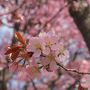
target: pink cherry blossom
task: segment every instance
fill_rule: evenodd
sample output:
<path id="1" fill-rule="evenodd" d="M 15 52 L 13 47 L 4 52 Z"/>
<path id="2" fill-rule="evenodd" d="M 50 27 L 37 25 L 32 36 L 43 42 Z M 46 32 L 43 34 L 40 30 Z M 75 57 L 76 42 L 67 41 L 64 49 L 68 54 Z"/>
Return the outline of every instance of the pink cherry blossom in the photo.
<path id="1" fill-rule="evenodd" d="M 34 52 L 33 56 L 35 57 L 39 57 L 41 55 L 42 43 L 42 39 L 37 37 L 33 37 L 32 39 L 31 37 L 29 44 L 28 43 L 27 50 L 30 52 Z"/>

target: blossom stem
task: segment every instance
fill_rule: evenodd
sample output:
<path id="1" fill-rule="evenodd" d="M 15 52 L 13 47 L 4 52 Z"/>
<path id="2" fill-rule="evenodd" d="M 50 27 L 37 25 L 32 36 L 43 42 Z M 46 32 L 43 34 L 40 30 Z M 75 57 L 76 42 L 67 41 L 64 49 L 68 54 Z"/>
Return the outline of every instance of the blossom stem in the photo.
<path id="1" fill-rule="evenodd" d="M 34 90 L 37 90 L 37 86 L 36 88 L 35 84 L 33 80 L 31 80 Z"/>

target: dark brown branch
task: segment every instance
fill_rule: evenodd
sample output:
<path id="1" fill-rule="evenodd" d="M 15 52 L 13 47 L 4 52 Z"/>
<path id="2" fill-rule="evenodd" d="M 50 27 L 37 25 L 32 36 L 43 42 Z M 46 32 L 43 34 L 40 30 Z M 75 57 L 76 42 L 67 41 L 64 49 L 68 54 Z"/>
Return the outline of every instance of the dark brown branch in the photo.
<path id="1" fill-rule="evenodd" d="M 56 64 L 61 67 L 63 69 L 68 72 L 71 72 L 76 73 L 81 75 L 90 74 L 90 72 L 85 73 L 85 72 L 78 71 L 75 69 L 69 69 L 65 67 L 59 63 Z"/>

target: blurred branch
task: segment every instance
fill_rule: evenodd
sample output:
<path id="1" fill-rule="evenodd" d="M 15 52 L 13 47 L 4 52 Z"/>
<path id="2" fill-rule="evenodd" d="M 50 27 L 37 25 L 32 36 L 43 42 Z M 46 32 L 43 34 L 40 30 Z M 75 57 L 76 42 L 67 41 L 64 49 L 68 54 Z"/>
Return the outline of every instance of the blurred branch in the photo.
<path id="1" fill-rule="evenodd" d="M 82 35 L 84 39 L 89 50 L 90 52 L 90 40 L 89 42 L 90 38 L 90 6 L 87 1 L 88 0 L 74 0 L 70 3 L 68 3 L 69 5 L 69 12 L 71 16 L 74 20 L 74 21 Z M 70 0 L 66 0 L 68 1 Z"/>
<path id="2" fill-rule="evenodd" d="M 6 15 L 7 15 L 16 11 L 22 7 L 25 3 L 25 0 L 23 0 L 22 4 L 18 6 L 16 6 L 18 7 L 14 9 L 5 13 L 0 14 L 0 17 Z"/>
<path id="3" fill-rule="evenodd" d="M 62 10 L 63 11 L 64 8 L 65 10 L 65 7 L 69 6 L 67 5 L 64 6 L 59 8 L 59 9 L 56 14 L 47 21 L 43 27 L 44 28 L 45 28 L 47 24 L 54 20 L 59 14 Z"/>
<path id="4" fill-rule="evenodd" d="M 68 90 L 73 90 L 80 80 L 80 78 L 78 78 L 75 82 L 75 83 L 71 85 L 71 86 L 66 89 Z"/>
<path id="5" fill-rule="evenodd" d="M 42 31 L 40 30 L 44 30 L 42 29 L 46 28 L 47 24 L 51 22 L 58 16 L 60 12 L 64 10 L 68 5 L 65 5 L 65 6 L 58 8 L 60 9 L 56 12 L 58 13 L 54 13 L 56 14 L 54 15 L 47 21 L 46 22 L 43 26 L 39 31 L 38 34 Z"/>
<path id="6" fill-rule="evenodd" d="M 55 15 L 49 20 L 45 23 L 47 24 L 57 17 L 62 10 L 63 12 L 63 8 L 64 9 L 69 5 L 66 5 L 60 8 L 59 9 Z"/>

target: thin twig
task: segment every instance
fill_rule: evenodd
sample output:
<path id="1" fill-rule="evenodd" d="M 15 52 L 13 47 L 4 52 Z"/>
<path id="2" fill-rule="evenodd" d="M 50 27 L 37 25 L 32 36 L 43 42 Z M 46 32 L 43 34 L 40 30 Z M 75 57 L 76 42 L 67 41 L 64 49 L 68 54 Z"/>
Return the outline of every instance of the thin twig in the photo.
<path id="1" fill-rule="evenodd" d="M 83 75 L 86 74 L 90 74 L 90 72 L 85 72 L 87 73 L 79 71 L 78 71 L 75 69 L 69 69 L 65 67 L 59 63 L 57 63 L 57 65 L 64 69 L 64 70 L 68 72 L 72 72 Z"/>
<path id="2" fill-rule="evenodd" d="M 62 10 L 63 11 L 64 8 L 68 6 L 69 5 L 65 5 L 65 6 L 59 8 L 59 9 L 55 15 L 48 20 L 45 24 L 43 28 L 49 23 L 55 19 L 59 14 Z"/>
<path id="3" fill-rule="evenodd" d="M 55 15 L 50 19 L 45 23 L 48 23 L 50 22 L 57 17 L 61 11 L 63 11 L 64 8 L 68 6 L 69 5 L 66 5 L 60 8 L 59 9 Z"/>

